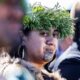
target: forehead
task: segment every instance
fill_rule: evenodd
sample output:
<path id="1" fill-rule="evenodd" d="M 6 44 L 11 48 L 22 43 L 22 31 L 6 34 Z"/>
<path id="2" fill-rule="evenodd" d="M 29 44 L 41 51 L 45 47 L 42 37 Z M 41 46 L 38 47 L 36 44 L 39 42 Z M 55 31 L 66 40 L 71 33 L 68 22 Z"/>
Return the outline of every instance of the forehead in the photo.
<path id="1" fill-rule="evenodd" d="M 50 29 L 46 30 L 42 29 L 38 31 L 40 32 L 45 31 L 43 32 L 53 33 L 55 31 L 59 31 L 55 28 L 53 28 L 51 27 Z"/>

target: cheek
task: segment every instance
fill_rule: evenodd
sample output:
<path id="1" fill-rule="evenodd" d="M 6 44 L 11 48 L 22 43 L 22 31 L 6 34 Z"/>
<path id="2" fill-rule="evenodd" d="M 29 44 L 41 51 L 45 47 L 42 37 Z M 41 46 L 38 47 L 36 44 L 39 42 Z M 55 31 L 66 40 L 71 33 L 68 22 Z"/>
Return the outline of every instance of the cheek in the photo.
<path id="1" fill-rule="evenodd" d="M 40 39 L 36 38 L 38 39 L 33 39 L 28 43 L 30 43 L 29 46 L 31 51 L 32 49 L 33 53 L 36 53 L 37 55 L 37 52 L 39 56 L 39 54 L 42 55 L 43 54 L 43 50 L 44 46 L 45 46 L 44 41 L 43 39 Z"/>
<path id="2" fill-rule="evenodd" d="M 53 44 L 57 50 L 58 44 L 58 40 L 57 39 L 53 39 Z"/>

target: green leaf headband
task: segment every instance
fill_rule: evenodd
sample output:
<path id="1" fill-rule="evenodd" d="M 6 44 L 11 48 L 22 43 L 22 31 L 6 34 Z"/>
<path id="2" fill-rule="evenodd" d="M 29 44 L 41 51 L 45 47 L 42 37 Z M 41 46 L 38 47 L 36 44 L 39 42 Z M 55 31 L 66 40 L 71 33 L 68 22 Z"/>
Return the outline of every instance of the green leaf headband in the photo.
<path id="1" fill-rule="evenodd" d="M 33 7 L 32 6 L 33 14 L 32 18 L 31 18 L 27 15 L 25 16 L 23 22 L 25 26 L 24 28 L 29 27 L 33 30 L 34 29 L 38 30 L 42 29 L 45 30 L 49 30 L 51 26 L 52 27 L 55 28 L 59 31 L 60 35 L 61 38 L 65 37 L 73 33 L 72 23 L 72 19 L 71 21 L 69 13 L 65 10 L 57 9 L 59 10 L 55 9 L 57 10 L 51 9 L 46 9 L 46 8 L 42 6 L 39 6 L 35 8 Z M 44 8 L 39 8 L 42 7 Z"/>

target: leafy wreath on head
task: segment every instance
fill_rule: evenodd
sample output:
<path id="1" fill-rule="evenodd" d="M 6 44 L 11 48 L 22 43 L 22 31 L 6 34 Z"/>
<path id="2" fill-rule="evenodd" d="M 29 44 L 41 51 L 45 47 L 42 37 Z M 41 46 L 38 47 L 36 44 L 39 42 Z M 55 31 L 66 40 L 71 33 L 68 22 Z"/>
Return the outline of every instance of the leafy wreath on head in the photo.
<path id="1" fill-rule="evenodd" d="M 69 12 L 68 12 L 65 10 L 64 10 L 57 8 L 57 5 L 55 9 L 55 7 L 53 8 L 47 8 L 41 5 L 36 5 L 38 6 L 33 5 L 35 6 L 32 6 L 32 17 L 28 15 L 25 15 L 23 19 L 23 23 L 25 27 L 24 28 L 28 27 L 26 28 L 31 28 L 33 31 L 33 29 L 40 30 L 41 29 L 45 30 L 49 30 L 51 26 L 52 27 L 55 28 L 59 31 L 60 35 L 60 38 L 63 38 L 73 33 L 72 20 L 71 21 L 70 16 Z"/>

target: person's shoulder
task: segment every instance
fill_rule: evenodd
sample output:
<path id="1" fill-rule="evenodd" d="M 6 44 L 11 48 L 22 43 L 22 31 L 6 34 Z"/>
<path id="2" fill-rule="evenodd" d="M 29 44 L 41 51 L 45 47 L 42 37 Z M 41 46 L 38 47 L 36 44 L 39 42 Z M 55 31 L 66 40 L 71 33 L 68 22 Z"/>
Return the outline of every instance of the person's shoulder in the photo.
<path id="1" fill-rule="evenodd" d="M 29 71 L 29 70 L 24 67 L 20 64 L 16 63 L 12 63 L 14 64 L 10 64 L 5 68 L 4 72 L 4 76 L 8 79 L 6 80 L 14 79 L 14 80 L 18 79 L 19 77 L 19 80 L 30 80 L 28 79 L 33 80 L 34 80 L 34 78 L 30 72 Z M 15 79 L 15 78 L 16 78 L 17 79 Z"/>
<path id="2" fill-rule="evenodd" d="M 9 76 L 14 76 L 18 77 L 26 75 L 30 75 L 30 74 L 29 70 L 22 66 L 23 65 L 17 64 L 10 64 L 5 68 L 4 73 L 4 75 L 8 77 Z"/>
<path id="3" fill-rule="evenodd" d="M 80 57 L 76 57 L 74 58 L 66 59 L 61 62 L 59 66 L 67 66 L 65 67 L 69 66 L 73 66 L 74 64 L 74 67 L 78 65 L 79 67 L 80 63 Z"/>
<path id="4" fill-rule="evenodd" d="M 4 72 L 4 74 L 11 75 L 11 74 L 16 75 L 21 75 L 23 72 L 24 69 L 26 69 L 19 64 L 10 64 L 6 66 Z"/>

